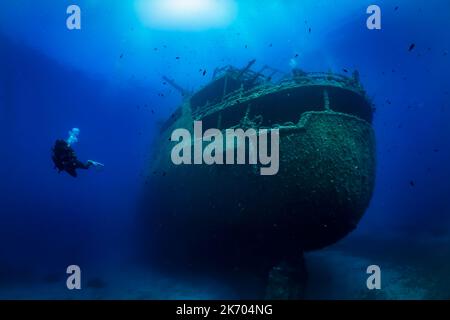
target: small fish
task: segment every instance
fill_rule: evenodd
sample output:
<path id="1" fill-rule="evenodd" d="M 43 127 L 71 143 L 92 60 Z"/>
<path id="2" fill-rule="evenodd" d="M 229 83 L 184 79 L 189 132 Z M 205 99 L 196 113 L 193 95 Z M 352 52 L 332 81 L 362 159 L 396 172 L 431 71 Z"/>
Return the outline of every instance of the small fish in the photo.
<path id="1" fill-rule="evenodd" d="M 414 49 L 416 45 L 413 43 L 409 46 L 408 52 L 409 51 L 410 52 Z"/>
<path id="2" fill-rule="evenodd" d="M 297 55 L 296 53 L 294 57 L 297 58 L 299 56 L 298 52 Z"/>
<path id="3" fill-rule="evenodd" d="M 174 59 L 179 60 L 181 58 L 178 56 Z"/>
<path id="4" fill-rule="evenodd" d="M 122 59 L 124 55 L 122 53 L 120 56 L 120 59 Z"/>
<path id="5" fill-rule="evenodd" d="M 207 72 L 205 69 L 203 72 L 203 76 L 205 76 Z"/>
<path id="6" fill-rule="evenodd" d="M 308 30 L 308 31 L 310 34 L 312 30 L 311 29 L 310 27 Z"/>
<path id="7" fill-rule="evenodd" d="M 396 6 L 394 9 L 396 12 L 399 8 L 399 6 Z"/>
<path id="8" fill-rule="evenodd" d="M 344 68 L 343 71 L 346 73 L 348 73 L 348 70 Z"/>
<path id="9" fill-rule="evenodd" d="M 409 183 L 411 187 L 414 187 L 415 185 L 415 183 L 412 179 Z"/>

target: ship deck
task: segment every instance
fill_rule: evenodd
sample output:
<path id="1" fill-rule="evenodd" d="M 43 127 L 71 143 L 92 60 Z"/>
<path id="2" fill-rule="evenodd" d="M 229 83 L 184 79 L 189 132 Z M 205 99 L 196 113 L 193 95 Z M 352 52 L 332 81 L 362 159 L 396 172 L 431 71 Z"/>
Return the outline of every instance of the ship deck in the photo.
<path id="1" fill-rule="evenodd" d="M 309 111 L 323 111 L 327 110 L 350 114 L 371 123 L 373 114 L 372 105 L 370 101 L 358 80 L 340 75 L 325 73 L 306 73 L 302 75 L 283 80 L 278 83 L 265 82 L 248 90 L 238 89 L 222 97 L 219 103 L 211 104 L 207 102 L 202 106 L 197 106 L 192 112 L 194 120 L 202 120 L 204 127 L 224 129 L 238 125 L 244 117 L 262 127 L 271 127 L 277 124 L 296 123 L 300 118 L 302 113 Z"/>

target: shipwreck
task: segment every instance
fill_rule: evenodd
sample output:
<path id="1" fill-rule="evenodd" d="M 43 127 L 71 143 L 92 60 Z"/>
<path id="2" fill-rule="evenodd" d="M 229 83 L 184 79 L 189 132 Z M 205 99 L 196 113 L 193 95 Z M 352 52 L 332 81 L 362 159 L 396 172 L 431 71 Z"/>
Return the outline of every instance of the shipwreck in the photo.
<path id="1" fill-rule="evenodd" d="M 286 74 L 267 66 L 257 71 L 253 71 L 254 60 L 243 68 L 228 66 L 216 69 L 209 83 L 194 93 L 187 92 L 170 79 L 165 79 L 183 94 L 184 101 L 161 128 L 160 136 L 155 143 L 153 157 L 148 168 L 147 184 L 140 224 L 150 246 L 148 250 L 154 260 L 166 267 L 183 268 L 207 268 L 217 270 L 247 270 L 274 277 L 273 268 L 281 263 L 295 264 L 302 259 L 302 252 L 320 249 L 336 242 L 355 229 L 368 206 L 373 192 L 376 168 L 374 131 L 372 127 L 373 106 L 362 86 L 356 70 L 350 77 L 332 73 L 308 73 L 298 69 Z M 259 165 L 175 165 L 170 157 L 174 142 L 170 139 L 172 131 L 178 128 L 193 128 L 194 121 L 202 121 L 204 129 L 213 128 L 224 130 L 231 128 L 279 129 L 279 172 L 275 175 L 265 176 L 259 175 Z"/>

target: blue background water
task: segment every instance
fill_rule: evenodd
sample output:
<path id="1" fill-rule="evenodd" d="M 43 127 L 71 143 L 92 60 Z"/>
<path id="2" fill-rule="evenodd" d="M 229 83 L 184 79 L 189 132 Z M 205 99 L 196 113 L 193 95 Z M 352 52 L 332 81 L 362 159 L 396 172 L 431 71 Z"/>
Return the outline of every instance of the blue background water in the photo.
<path id="1" fill-rule="evenodd" d="M 351 252 L 352 238 L 364 236 L 371 250 L 380 250 L 396 243 L 399 256 L 404 249 L 403 243 L 419 242 L 416 259 L 421 260 L 425 252 L 439 258 L 436 265 L 450 264 L 448 249 L 450 220 L 450 125 L 450 4 L 445 0 L 399 1 L 235 1 L 235 12 L 220 26 L 201 25 L 194 29 L 183 26 L 159 26 L 140 9 L 136 1 L 75 1 L 82 9 L 82 30 L 69 31 L 66 27 L 66 9 L 73 1 L 19 0 L 0 2 L 0 290 L 33 282 L 47 274 L 58 273 L 70 264 L 105 266 L 127 265 L 138 249 L 134 241 L 135 210 L 153 140 L 161 122 L 167 118 L 181 100 L 180 95 L 162 82 L 161 76 L 168 75 L 185 88 L 194 89 L 208 82 L 215 67 L 227 64 L 243 66 L 251 59 L 257 59 L 258 66 L 268 64 L 288 73 L 293 62 L 306 71 L 332 71 L 345 74 L 345 70 L 359 70 L 363 84 L 376 106 L 374 124 L 377 140 L 377 182 L 371 205 L 356 231 L 346 241 Z M 54 139 L 64 138 L 73 126 L 81 129 L 80 139 L 75 147 L 80 158 L 97 160 L 107 165 L 102 172 L 81 172 L 77 179 L 55 172 L 49 156 Z M 374 2 L 382 8 L 382 30 L 367 30 L 366 25 L 366 7 Z M 21 289 L 19 297 L 46 297 L 41 291 Z M 435 265 L 431 263 L 428 272 L 433 273 Z M 413 42 L 417 46 L 411 51 L 407 50 Z"/>

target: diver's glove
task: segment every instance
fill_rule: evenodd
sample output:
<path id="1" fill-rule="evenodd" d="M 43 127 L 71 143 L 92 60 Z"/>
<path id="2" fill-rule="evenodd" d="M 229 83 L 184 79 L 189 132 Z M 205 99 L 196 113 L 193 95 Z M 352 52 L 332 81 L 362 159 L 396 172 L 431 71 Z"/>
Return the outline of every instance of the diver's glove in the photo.
<path id="1" fill-rule="evenodd" d="M 87 164 L 94 167 L 104 167 L 104 164 L 91 160 L 87 160 Z"/>

